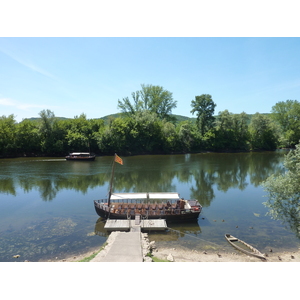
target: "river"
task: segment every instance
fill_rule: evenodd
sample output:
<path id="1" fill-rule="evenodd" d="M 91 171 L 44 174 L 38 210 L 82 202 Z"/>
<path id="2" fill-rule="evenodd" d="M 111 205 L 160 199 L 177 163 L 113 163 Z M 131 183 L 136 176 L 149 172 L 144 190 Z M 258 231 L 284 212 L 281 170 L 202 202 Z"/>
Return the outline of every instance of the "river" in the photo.
<path id="1" fill-rule="evenodd" d="M 298 235 L 289 224 L 288 218 L 276 220 L 267 215 L 268 208 L 263 205 L 266 198 L 260 183 L 273 173 L 282 172 L 282 163 L 286 150 L 271 152 L 237 153 L 206 153 L 179 155 L 150 155 L 122 157 L 124 165 L 116 164 L 114 187 L 114 192 L 179 192 L 182 197 L 197 199 L 202 204 L 203 210 L 197 222 L 185 224 L 168 224 L 169 230 L 163 233 L 150 233 L 149 240 L 155 240 L 158 246 L 179 247 L 201 251 L 206 249 L 231 251 L 224 237 L 224 233 L 230 233 L 251 244 L 262 252 L 267 252 L 271 248 L 279 251 L 298 249 L 300 245 Z M 112 157 L 100 156 L 91 162 L 81 162 L 67 161 L 63 158 L 20 158 L 0 160 L 0 262 L 21 261 L 37 261 L 57 258 L 58 259 L 100 248 L 105 242 L 108 235 L 104 228 L 104 223 L 94 211 L 93 200 L 107 197 L 112 161 Z"/>

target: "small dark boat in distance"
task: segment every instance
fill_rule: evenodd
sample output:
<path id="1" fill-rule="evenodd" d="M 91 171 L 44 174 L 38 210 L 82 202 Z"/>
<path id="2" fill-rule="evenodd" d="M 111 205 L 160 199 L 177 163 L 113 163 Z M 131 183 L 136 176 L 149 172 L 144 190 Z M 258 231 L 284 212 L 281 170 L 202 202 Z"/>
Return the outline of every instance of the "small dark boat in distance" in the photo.
<path id="1" fill-rule="evenodd" d="M 72 152 L 74 153 L 70 153 L 67 157 L 66 155 L 66 160 L 81 161 L 91 161 L 95 160 L 96 157 L 97 156 L 89 152 Z"/>
<path id="2" fill-rule="evenodd" d="M 263 254 L 255 248 L 243 241 L 229 234 L 225 234 L 225 237 L 226 239 L 232 246 L 246 254 L 254 256 L 261 259 L 266 260 L 266 258 L 264 254 Z M 247 247 L 242 247 L 245 246 Z"/>

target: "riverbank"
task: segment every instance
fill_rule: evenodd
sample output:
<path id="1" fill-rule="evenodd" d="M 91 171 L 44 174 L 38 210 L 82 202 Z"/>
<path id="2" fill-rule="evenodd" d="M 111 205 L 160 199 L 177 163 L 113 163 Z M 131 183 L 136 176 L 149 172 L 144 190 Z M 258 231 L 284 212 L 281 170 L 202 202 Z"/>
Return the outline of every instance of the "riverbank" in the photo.
<path id="1" fill-rule="evenodd" d="M 237 250 L 233 249 L 233 252 L 221 252 L 223 251 L 215 252 L 209 252 L 207 251 L 203 252 L 199 252 L 195 250 L 190 250 L 170 248 L 160 248 L 153 252 L 153 256 L 163 260 L 168 260 L 168 256 L 171 260 L 173 256 L 174 262 L 300 262 L 300 248 L 296 251 L 288 252 L 271 252 L 267 253 L 266 261 L 260 259 L 253 256 L 249 256 Z"/>
<path id="2" fill-rule="evenodd" d="M 247 255 L 234 249 L 232 252 L 221 252 L 223 251 L 215 252 L 200 252 L 193 250 L 189 250 L 177 248 L 157 248 L 153 250 L 152 255 L 156 258 L 163 261 L 184 262 L 265 262 L 265 261 L 255 257 Z M 271 252 L 267 253 L 267 258 L 266 262 L 294 262 L 300 262 L 300 249 L 293 251 Z M 88 252 L 77 255 L 67 256 L 65 258 L 61 259 L 54 258 L 46 261 L 49 262 L 78 262 L 95 254 L 99 252 L 100 248 L 99 250 L 88 251 Z"/>

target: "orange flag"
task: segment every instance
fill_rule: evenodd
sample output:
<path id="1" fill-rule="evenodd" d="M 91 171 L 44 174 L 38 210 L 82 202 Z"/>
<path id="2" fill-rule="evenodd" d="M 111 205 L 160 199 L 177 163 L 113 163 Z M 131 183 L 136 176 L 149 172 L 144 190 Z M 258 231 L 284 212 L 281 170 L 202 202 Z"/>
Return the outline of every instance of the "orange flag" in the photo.
<path id="1" fill-rule="evenodd" d="M 119 163 L 119 164 L 123 165 L 123 161 L 116 153 L 115 156 L 115 162 Z"/>

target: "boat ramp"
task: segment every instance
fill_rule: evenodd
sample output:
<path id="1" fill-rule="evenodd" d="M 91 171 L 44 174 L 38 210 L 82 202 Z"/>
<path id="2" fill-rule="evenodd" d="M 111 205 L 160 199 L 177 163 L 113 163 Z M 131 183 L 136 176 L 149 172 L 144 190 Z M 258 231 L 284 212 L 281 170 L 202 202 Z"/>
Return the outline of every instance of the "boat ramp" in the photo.
<path id="1" fill-rule="evenodd" d="M 145 239 L 142 231 L 157 230 L 166 230 L 167 228 L 166 220 L 162 219 L 146 220 L 141 220 L 138 216 L 133 220 L 127 220 L 110 219 L 106 221 L 104 228 L 111 232 L 111 233 L 107 240 L 107 244 L 103 250 L 99 252 L 95 258 L 90 261 L 92 262 L 143 262 L 146 255 L 149 251 L 149 243 Z"/>

